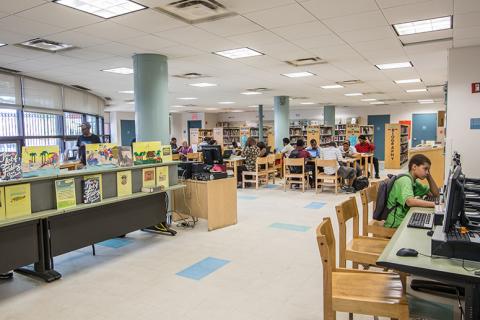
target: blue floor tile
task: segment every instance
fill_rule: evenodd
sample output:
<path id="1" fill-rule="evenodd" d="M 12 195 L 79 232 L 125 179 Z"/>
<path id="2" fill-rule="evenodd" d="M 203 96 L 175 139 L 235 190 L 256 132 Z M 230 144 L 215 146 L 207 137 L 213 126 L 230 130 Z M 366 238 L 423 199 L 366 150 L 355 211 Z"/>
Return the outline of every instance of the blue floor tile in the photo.
<path id="1" fill-rule="evenodd" d="M 280 229 L 292 231 L 303 232 L 305 232 L 311 228 L 307 226 L 296 225 L 290 224 L 276 223 L 274 223 L 270 225 L 271 228 L 275 228 Z"/>
<path id="2" fill-rule="evenodd" d="M 407 300 L 409 301 L 410 317 L 415 319 L 436 320 L 450 320 L 454 318 L 453 306 L 449 305 L 425 300 L 414 297 L 411 297 Z"/>
<path id="3" fill-rule="evenodd" d="M 236 198 L 242 200 L 255 200 L 259 197 L 256 196 L 246 195 L 240 195 Z"/>
<path id="4" fill-rule="evenodd" d="M 196 280 L 199 280 L 203 278 L 229 263 L 231 261 L 209 257 L 204 259 L 193 265 L 177 273 L 178 276 L 180 276 Z"/>
<path id="5" fill-rule="evenodd" d="M 278 189 L 282 186 L 271 184 L 267 184 L 269 185 L 265 185 L 264 188 L 271 189 Z"/>
<path id="6" fill-rule="evenodd" d="M 114 238 L 116 239 L 111 239 L 98 243 L 97 244 L 101 246 L 113 248 L 115 249 L 123 247 L 129 244 L 133 241 L 132 239 L 124 238 Z"/>
<path id="7" fill-rule="evenodd" d="M 319 202 L 311 202 L 311 203 L 305 206 L 304 208 L 311 209 L 319 209 L 323 208 L 326 204 L 327 203 Z"/>

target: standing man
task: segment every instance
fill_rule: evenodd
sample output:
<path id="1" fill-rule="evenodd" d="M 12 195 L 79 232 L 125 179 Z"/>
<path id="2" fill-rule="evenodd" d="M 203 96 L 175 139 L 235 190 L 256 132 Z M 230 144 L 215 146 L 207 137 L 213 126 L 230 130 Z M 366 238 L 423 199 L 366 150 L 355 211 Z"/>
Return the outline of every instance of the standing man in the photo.
<path id="1" fill-rule="evenodd" d="M 172 137 L 170 143 L 172 151 L 172 154 L 177 154 L 178 152 L 177 139 L 174 137 Z"/>
<path id="2" fill-rule="evenodd" d="M 86 165 L 86 147 L 84 147 L 88 144 L 96 144 L 101 143 L 100 138 L 96 135 L 92 133 L 91 132 L 91 125 L 89 122 L 85 122 L 80 125 L 82 133 L 82 135 L 78 137 L 77 142 L 78 151 L 79 157 L 80 160 L 83 165 Z"/>
<path id="3" fill-rule="evenodd" d="M 359 143 L 355 146 L 356 151 L 360 153 L 364 153 L 373 154 L 375 149 L 375 148 L 374 144 L 369 141 L 365 135 L 360 135 L 358 138 Z M 376 179 L 380 179 L 379 172 L 379 163 L 377 158 L 373 156 L 373 162 L 375 170 L 375 177 Z M 367 165 L 369 164 L 365 164 L 363 165 Z"/>

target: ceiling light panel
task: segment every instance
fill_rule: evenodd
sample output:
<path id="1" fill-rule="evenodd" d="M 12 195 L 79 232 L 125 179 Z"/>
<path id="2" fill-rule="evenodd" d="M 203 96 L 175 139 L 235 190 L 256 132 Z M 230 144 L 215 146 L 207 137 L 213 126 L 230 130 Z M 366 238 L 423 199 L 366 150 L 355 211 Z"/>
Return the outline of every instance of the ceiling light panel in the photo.
<path id="1" fill-rule="evenodd" d="M 252 49 L 245 47 L 243 48 L 233 49 L 229 50 L 214 52 L 214 54 L 215 54 L 232 59 L 237 59 L 250 57 L 263 55 L 263 53 L 261 53 Z"/>
<path id="2" fill-rule="evenodd" d="M 290 78 L 294 78 L 307 77 L 314 76 L 314 74 L 309 72 L 297 72 L 293 73 L 289 73 L 283 74 L 282 75 Z"/>
<path id="3" fill-rule="evenodd" d="M 105 69 L 101 70 L 101 71 L 113 73 L 122 74 L 126 75 L 127 74 L 133 74 L 133 69 L 124 67 L 120 67 L 118 68 Z"/>
<path id="4" fill-rule="evenodd" d="M 411 62 L 398 62 L 400 63 L 395 63 L 381 64 L 375 65 L 378 69 L 383 70 L 395 69 L 402 68 L 408 68 L 413 67 L 413 66 Z"/>
<path id="5" fill-rule="evenodd" d="M 431 104 L 435 102 L 431 99 L 424 99 L 422 100 L 418 100 L 417 99 L 418 103 L 423 104 Z"/>
<path id="6" fill-rule="evenodd" d="M 326 89 L 335 89 L 344 88 L 344 86 L 336 84 L 337 85 L 329 85 L 321 86 L 321 88 Z"/>
<path id="7" fill-rule="evenodd" d="M 398 84 L 405 84 L 416 83 L 420 83 L 421 81 L 421 79 L 405 79 L 403 80 L 395 80 L 394 82 Z"/>
<path id="8" fill-rule="evenodd" d="M 217 84 L 209 83 L 193 83 L 188 85 L 191 85 L 189 86 L 200 87 L 212 87 L 217 86 Z"/>
<path id="9" fill-rule="evenodd" d="M 421 88 L 423 89 L 409 89 L 405 91 L 408 93 L 422 92 L 426 92 L 428 90 L 425 88 Z"/>
<path id="10" fill-rule="evenodd" d="M 304 105 L 313 105 L 316 103 L 312 102 L 302 102 L 299 104 Z"/>
<path id="11" fill-rule="evenodd" d="M 127 0 L 55 0 L 56 3 L 79 10 L 85 12 L 101 17 L 106 19 L 145 9 L 147 8 L 135 2 Z"/>
<path id="12" fill-rule="evenodd" d="M 193 97 L 180 97 L 176 99 L 183 100 L 195 100 L 199 98 Z"/>
<path id="13" fill-rule="evenodd" d="M 229 101 L 221 101 L 223 102 L 218 102 L 218 104 L 227 105 L 231 104 L 235 104 L 235 102 Z"/>
<path id="14" fill-rule="evenodd" d="M 362 93 L 347 93 L 343 95 L 347 96 L 361 96 L 364 94 Z"/>
<path id="15" fill-rule="evenodd" d="M 366 102 L 376 101 L 376 99 L 372 98 L 367 98 L 365 99 L 361 99 L 361 101 Z"/>
<path id="16" fill-rule="evenodd" d="M 246 95 L 259 95 L 263 94 L 262 92 L 254 91 L 244 91 L 246 92 L 242 92 L 241 94 Z"/>
<path id="17" fill-rule="evenodd" d="M 382 105 L 386 103 L 382 101 L 376 101 L 374 102 L 370 102 L 370 104 L 375 105 Z"/>
<path id="18" fill-rule="evenodd" d="M 396 24 L 392 25 L 399 36 L 415 34 L 442 30 L 451 29 L 452 27 L 452 16 L 447 16 L 445 17 L 441 17 L 439 18 L 422 20 L 404 23 Z"/>
<path id="19" fill-rule="evenodd" d="M 0 43 L 0 47 L 4 46 L 8 45 L 4 43 Z"/>
<path id="20" fill-rule="evenodd" d="M 122 91 L 117 91 L 120 93 L 128 94 L 132 94 L 135 92 L 132 90 L 124 90 Z"/>

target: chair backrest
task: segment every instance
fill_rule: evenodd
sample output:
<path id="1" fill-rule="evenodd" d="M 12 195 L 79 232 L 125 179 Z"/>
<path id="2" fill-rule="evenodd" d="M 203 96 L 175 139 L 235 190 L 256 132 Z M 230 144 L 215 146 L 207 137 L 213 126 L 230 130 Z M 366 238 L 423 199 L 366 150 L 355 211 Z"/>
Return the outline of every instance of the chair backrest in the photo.
<path id="1" fill-rule="evenodd" d="M 190 160 L 200 160 L 200 153 L 187 153 L 187 159 Z"/>
<path id="2" fill-rule="evenodd" d="M 378 187 L 378 183 L 372 183 L 371 186 L 360 191 L 360 195 L 362 203 L 362 233 L 365 237 L 366 236 L 368 235 L 367 228 L 369 221 L 369 206 L 372 202 L 373 205 L 372 214 L 375 209 Z"/>
<path id="3" fill-rule="evenodd" d="M 285 158 L 284 161 L 284 175 L 290 173 L 290 166 L 301 167 L 301 172 L 294 174 L 304 174 L 305 170 L 304 165 L 305 167 L 305 159 L 303 158 Z"/>
<path id="4" fill-rule="evenodd" d="M 329 167 L 336 168 L 338 164 L 338 161 L 336 160 L 328 160 L 318 159 L 319 158 L 315 159 L 315 166 L 317 173 L 319 168 Z"/>
<path id="5" fill-rule="evenodd" d="M 354 196 L 336 206 L 336 210 L 339 227 L 339 242 L 340 262 L 345 261 L 345 253 L 347 241 L 347 237 L 346 222 L 353 218 L 353 238 L 359 238 L 359 222 L 358 209 L 355 196 Z"/>
<path id="6" fill-rule="evenodd" d="M 323 289 L 324 305 L 324 309 L 328 308 L 329 310 L 325 310 L 328 314 L 332 313 L 332 272 L 336 270 L 336 257 L 335 238 L 330 218 L 327 217 L 323 219 L 323 221 L 317 228 L 316 232 L 317 238 L 317 242 L 323 267 Z"/>
<path id="7" fill-rule="evenodd" d="M 256 171 L 258 172 L 267 169 L 268 163 L 267 157 L 257 157 L 256 160 Z"/>
<path id="8" fill-rule="evenodd" d="M 275 156 L 275 160 L 279 160 L 283 159 L 283 154 L 281 153 L 276 153 Z"/>
<path id="9" fill-rule="evenodd" d="M 273 167 L 275 164 L 276 158 L 275 154 L 270 154 L 266 157 L 269 167 Z"/>

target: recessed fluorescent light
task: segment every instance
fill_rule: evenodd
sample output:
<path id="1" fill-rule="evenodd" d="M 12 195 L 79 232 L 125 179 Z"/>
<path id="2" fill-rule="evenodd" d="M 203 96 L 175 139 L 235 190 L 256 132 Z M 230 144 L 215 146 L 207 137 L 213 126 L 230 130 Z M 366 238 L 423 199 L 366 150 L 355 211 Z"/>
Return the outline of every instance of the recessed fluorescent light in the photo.
<path id="1" fill-rule="evenodd" d="M 394 63 L 382 64 L 375 65 L 378 69 L 382 70 L 395 69 L 402 68 L 406 68 L 413 67 L 412 63 L 410 62 L 402 62 L 398 63 Z"/>
<path id="2" fill-rule="evenodd" d="M 408 93 L 421 92 L 425 92 L 428 90 L 425 88 L 421 89 L 409 89 L 405 91 Z"/>
<path id="3" fill-rule="evenodd" d="M 247 107 L 249 108 L 258 108 L 258 105 L 251 105 L 249 106 Z"/>
<path id="4" fill-rule="evenodd" d="M 22 46 L 40 50 L 51 52 L 56 52 L 64 50 L 73 48 L 74 46 L 70 44 L 61 43 L 44 39 L 38 38 L 36 38 L 31 40 L 23 42 L 20 45 Z"/>
<path id="5" fill-rule="evenodd" d="M 54 2 L 85 12 L 101 17 L 106 19 L 121 15 L 140 10 L 147 8 L 135 2 L 127 0 L 82 0 L 54 0 Z"/>
<path id="6" fill-rule="evenodd" d="M 176 99 L 183 100 L 195 100 L 199 98 L 193 97 L 181 97 Z"/>
<path id="7" fill-rule="evenodd" d="M 200 87 L 210 87 L 217 86 L 217 84 L 209 83 L 193 83 L 188 85 L 191 85 L 189 86 Z"/>
<path id="8" fill-rule="evenodd" d="M 173 105 L 169 107 L 176 108 L 185 108 L 185 106 L 181 105 Z"/>
<path id="9" fill-rule="evenodd" d="M 242 110 L 231 110 L 231 112 L 237 113 L 241 112 L 245 112 Z"/>
<path id="10" fill-rule="evenodd" d="M 252 49 L 245 47 L 243 48 L 233 49 L 229 50 L 214 52 L 214 54 L 215 54 L 232 59 L 236 59 L 249 57 L 263 55 L 263 53 L 261 53 Z"/>
<path id="11" fill-rule="evenodd" d="M 418 100 L 417 99 L 418 103 L 423 104 L 431 104 L 435 102 L 431 99 L 424 99 L 422 100 Z"/>
<path id="12" fill-rule="evenodd" d="M 362 93 L 347 93 L 343 95 L 347 96 L 361 96 L 364 94 Z"/>
<path id="13" fill-rule="evenodd" d="M 321 86 L 321 88 L 326 89 L 334 89 L 343 88 L 343 86 L 341 85 L 335 84 L 337 85 L 329 85 Z"/>
<path id="14" fill-rule="evenodd" d="M 414 34 L 435 31 L 450 29 L 452 28 L 452 16 L 443 17 L 432 19 L 420 20 L 406 23 L 394 24 L 393 26 L 395 30 L 399 36 Z"/>
<path id="15" fill-rule="evenodd" d="M 365 99 L 361 99 L 361 101 L 368 102 L 372 101 L 376 101 L 378 99 L 371 98 L 367 98 Z"/>
<path id="16" fill-rule="evenodd" d="M 263 94 L 262 92 L 254 91 L 244 91 L 246 92 L 242 92 L 241 94 L 246 95 L 258 95 Z"/>
<path id="17" fill-rule="evenodd" d="M 135 103 L 134 101 L 130 101 L 128 102 L 127 103 L 127 104 L 132 105 L 136 104 Z"/>
<path id="18" fill-rule="evenodd" d="M 370 102 L 370 104 L 375 105 L 381 105 L 386 103 L 382 101 L 376 101 L 374 102 Z"/>
<path id="19" fill-rule="evenodd" d="M 210 111 L 219 110 L 219 108 L 206 108 L 207 111 Z"/>
<path id="20" fill-rule="evenodd" d="M 304 105 L 312 105 L 316 103 L 312 102 L 302 102 L 299 104 Z"/>
<path id="21" fill-rule="evenodd" d="M 124 90 L 122 91 L 118 91 L 118 93 L 131 94 L 135 93 L 134 92 L 133 90 Z"/>
<path id="22" fill-rule="evenodd" d="M 105 69 L 101 70 L 101 71 L 113 73 L 122 74 L 126 75 L 127 74 L 132 74 L 134 72 L 133 69 L 124 67 L 118 67 L 120 68 Z"/>
<path id="23" fill-rule="evenodd" d="M 421 79 L 406 79 L 402 80 L 395 80 L 394 82 L 398 84 L 402 84 L 417 83 L 421 82 Z"/>
<path id="24" fill-rule="evenodd" d="M 235 104 L 235 102 L 229 101 L 221 101 L 223 102 L 218 102 L 218 104 L 227 105 L 231 104 Z"/>
<path id="25" fill-rule="evenodd" d="M 305 77 L 314 76 L 314 74 L 309 72 L 297 72 L 293 73 L 289 73 L 283 74 L 282 75 L 290 78 L 294 78 Z"/>
<path id="26" fill-rule="evenodd" d="M 4 43 L 0 43 L 0 47 L 4 46 L 8 45 Z"/>

